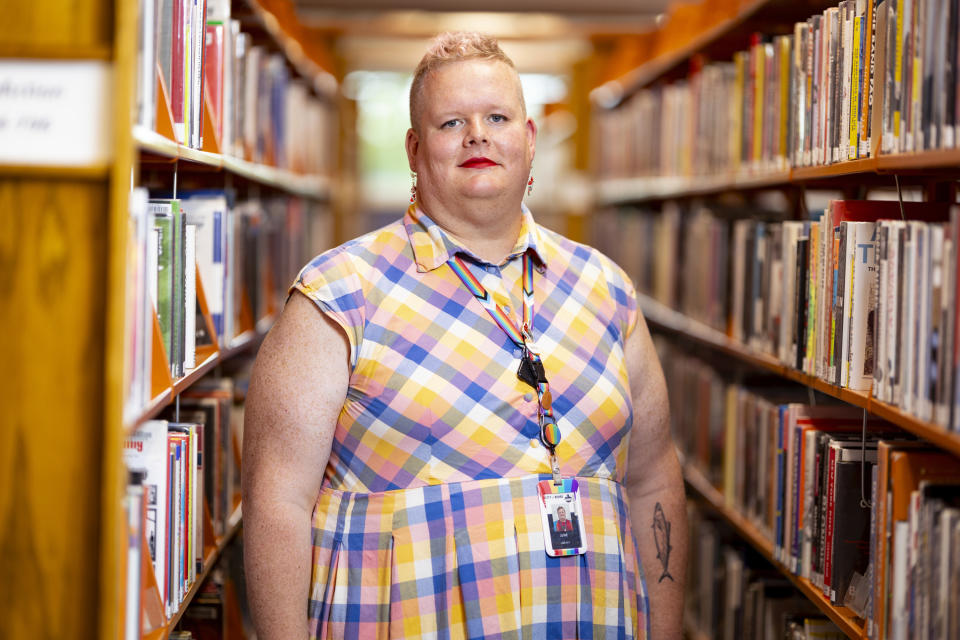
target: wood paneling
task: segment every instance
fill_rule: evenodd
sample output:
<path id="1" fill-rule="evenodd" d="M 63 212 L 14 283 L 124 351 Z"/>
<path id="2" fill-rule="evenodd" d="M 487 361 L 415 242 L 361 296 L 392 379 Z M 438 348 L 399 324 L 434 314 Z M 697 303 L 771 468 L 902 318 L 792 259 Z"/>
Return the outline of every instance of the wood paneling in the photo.
<path id="1" fill-rule="evenodd" d="M 113 37 L 113 4 L 106 2 L 96 2 L 72 0 L 16 0 L 4 3 L 3 18 L 0 22 L 0 42 L 4 43 L 6 56 L 18 46 L 23 47 L 23 55 L 30 55 L 30 51 L 51 48 L 60 49 L 74 47 L 85 49 L 93 47 L 109 47 Z"/>
<path id="2" fill-rule="evenodd" d="M 95 637 L 97 633 L 101 481 L 104 413 L 103 398 L 107 239 L 103 223 L 108 202 L 107 182 L 0 176 L 0 361 L 3 371 L 0 387 L 0 560 L 0 638 L 54 639 Z"/>

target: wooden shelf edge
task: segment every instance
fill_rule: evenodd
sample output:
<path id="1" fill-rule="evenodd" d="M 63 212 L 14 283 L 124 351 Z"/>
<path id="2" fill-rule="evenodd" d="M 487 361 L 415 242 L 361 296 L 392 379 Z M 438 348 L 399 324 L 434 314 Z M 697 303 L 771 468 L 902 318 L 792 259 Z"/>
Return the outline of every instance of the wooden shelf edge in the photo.
<path id="1" fill-rule="evenodd" d="M 182 377 L 175 380 L 173 387 L 173 396 L 177 396 L 193 384 L 211 370 L 219 363 L 221 359 L 218 352 L 214 352 L 204 360 Z"/>
<path id="2" fill-rule="evenodd" d="M 960 168 L 960 149 L 936 149 L 912 153 L 892 154 L 880 155 L 878 159 L 878 170 L 888 173 L 894 173 L 899 170 L 931 169 L 942 168 Z"/>
<path id="3" fill-rule="evenodd" d="M 124 433 L 128 435 L 145 422 L 157 416 L 161 411 L 172 403 L 176 397 L 188 389 L 212 369 L 244 352 L 264 338 L 265 332 L 255 331 L 248 331 L 234 339 L 230 347 L 213 353 L 185 376 L 174 381 L 173 386 L 151 400 L 149 404 L 134 418 L 127 423 L 124 428 Z M 268 319 L 262 319 L 262 323 Z"/>
<path id="4" fill-rule="evenodd" d="M 643 294 L 637 293 L 638 303 L 645 318 L 648 322 L 663 329 L 686 336 L 706 346 L 719 350 L 728 355 L 804 385 L 847 403 L 865 410 L 913 434 L 930 441 L 940 448 L 960 457 L 960 434 L 949 431 L 943 426 L 921 420 L 895 406 L 876 400 L 868 393 L 837 386 L 787 366 L 772 356 L 754 350 L 733 340 L 718 330 L 696 321 Z"/>
<path id="5" fill-rule="evenodd" d="M 133 138 L 141 152 L 165 158 L 171 161 L 179 160 L 214 169 L 223 169 L 234 174 L 267 186 L 271 186 L 301 196 L 325 201 L 330 195 L 330 180 L 328 176 L 299 174 L 280 168 L 255 163 L 231 156 L 190 148 L 176 142 L 152 130 L 136 124 L 133 129 Z"/>
<path id="6" fill-rule="evenodd" d="M 732 175 L 702 176 L 647 176 L 608 178 L 597 181 L 594 197 L 598 205 L 613 205 L 634 202 L 703 196 L 731 190 L 774 188 L 789 185 L 800 185 L 823 180 L 868 174 L 881 175 L 920 170 L 952 169 L 960 173 L 960 149 L 926 151 L 908 154 L 882 155 L 877 157 L 852 160 L 821 166 L 795 168 L 788 170 L 769 172 L 745 172 Z"/>
<path id="7" fill-rule="evenodd" d="M 715 512 L 731 525 L 736 531 L 743 538 L 793 583 L 795 587 L 840 628 L 842 632 L 850 638 L 858 640 L 866 637 L 864 625 L 859 623 L 852 611 L 845 607 L 837 607 L 831 604 L 815 586 L 806 579 L 795 575 L 777 561 L 774 555 L 772 543 L 747 519 L 738 512 L 726 505 L 723 495 L 711 485 L 705 476 L 694 466 L 687 464 L 684 468 L 684 477 L 687 483 L 709 506 Z"/>

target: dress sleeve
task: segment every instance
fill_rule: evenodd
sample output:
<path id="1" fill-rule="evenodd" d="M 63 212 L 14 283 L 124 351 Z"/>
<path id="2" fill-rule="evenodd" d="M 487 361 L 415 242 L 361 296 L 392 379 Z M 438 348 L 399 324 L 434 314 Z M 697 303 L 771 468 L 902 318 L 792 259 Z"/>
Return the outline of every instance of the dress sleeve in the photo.
<path id="1" fill-rule="evenodd" d="M 359 347 L 362 341 L 365 322 L 365 299 L 362 283 L 362 279 L 350 254 L 339 247 L 318 256 L 305 266 L 289 289 L 288 295 L 298 290 L 316 304 L 318 308 L 337 323 L 343 329 L 349 342 L 351 370 L 356 367 Z"/>
<path id="2" fill-rule="evenodd" d="M 616 303 L 616 314 L 621 334 L 625 343 L 637 325 L 639 312 L 635 288 L 629 276 L 618 266 L 607 258 L 607 277 L 610 293 Z"/>

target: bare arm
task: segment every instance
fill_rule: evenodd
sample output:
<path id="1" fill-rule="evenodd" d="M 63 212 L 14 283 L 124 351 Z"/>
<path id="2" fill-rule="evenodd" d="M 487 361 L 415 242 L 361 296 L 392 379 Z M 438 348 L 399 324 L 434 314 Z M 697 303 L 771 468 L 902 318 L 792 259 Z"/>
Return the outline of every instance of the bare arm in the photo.
<path id="1" fill-rule="evenodd" d="M 260 349 L 253 369 L 245 412 L 242 477 L 244 533 L 244 557 L 249 599 L 257 633 L 260 640 L 306 638 L 312 554 L 311 519 L 331 447 L 336 421 L 346 395 L 348 380 L 348 343 L 342 330 L 301 293 L 294 294 Z"/>
<path id="2" fill-rule="evenodd" d="M 652 638 L 659 640 L 680 639 L 682 635 L 682 617 L 687 545 L 686 504 L 682 474 L 669 429 L 669 406 L 663 373 L 645 322 L 641 317 L 635 330 L 627 340 L 626 359 L 633 401 L 634 419 L 628 456 L 627 485 L 632 527 L 637 540 L 650 600 Z"/>

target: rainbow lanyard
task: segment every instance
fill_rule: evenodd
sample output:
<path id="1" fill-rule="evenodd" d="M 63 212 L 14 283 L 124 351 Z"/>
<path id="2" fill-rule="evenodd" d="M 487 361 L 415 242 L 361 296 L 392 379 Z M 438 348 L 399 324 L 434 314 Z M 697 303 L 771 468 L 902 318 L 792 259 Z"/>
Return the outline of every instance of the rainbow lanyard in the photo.
<path id="1" fill-rule="evenodd" d="M 512 317 L 499 305 L 493 299 L 467 266 L 459 255 L 455 255 L 447 262 L 454 272 L 484 307 L 498 325 L 522 352 L 517 377 L 530 385 L 537 391 L 540 432 L 540 439 L 550 454 L 554 483 L 562 482 L 555 450 L 561 439 L 561 435 L 552 411 L 552 397 L 540 355 L 531 347 L 532 337 L 534 297 L 533 286 L 534 263 L 527 252 L 523 254 L 522 281 L 523 298 L 522 303 L 523 325 L 518 328 Z"/>

